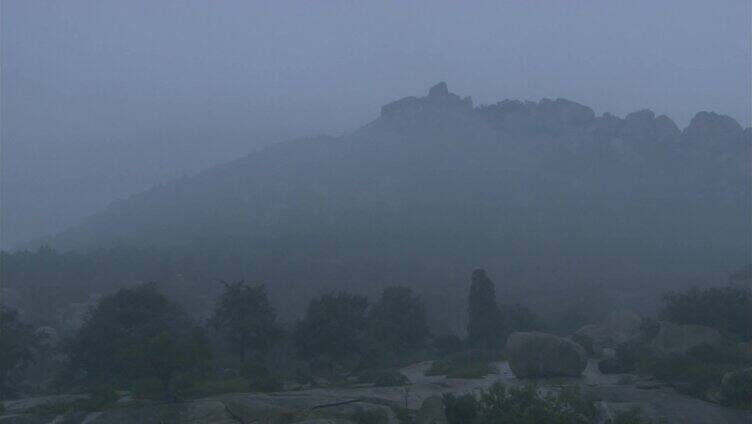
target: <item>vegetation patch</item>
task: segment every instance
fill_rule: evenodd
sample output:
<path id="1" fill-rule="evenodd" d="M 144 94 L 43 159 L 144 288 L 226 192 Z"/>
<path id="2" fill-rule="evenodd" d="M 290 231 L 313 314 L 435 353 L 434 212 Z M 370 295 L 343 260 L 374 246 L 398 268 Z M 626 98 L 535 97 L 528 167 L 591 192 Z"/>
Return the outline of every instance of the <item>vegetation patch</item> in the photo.
<path id="1" fill-rule="evenodd" d="M 443 375 L 449 378 L 479 379 L 491 374 L 499 372 L 491 363 L 501 360 L 500 356 L 491 351 L 479 350 L 472 350 L 454 354 L 443 360 L 435 361 L 426 373 L 427 376 Z"/>
<path id="2" fill-rule="evenodd" d="M 571 424 L 587 424 L 594 423 L 597 417 L 597 410 L 592 402 L 584 398 L 577 386 L 564 388 L 555 394 L 543 395 L 535 385 L 508 388 L 500 383 L 496 383 L 487 390 L 481 391 L 479 398 L 468 394 L 457 397 L 449 393 L 443 397 L 443 401 L 448 424 L 484 424 L 507 423 L 515 424 L 532 423 Z"/>

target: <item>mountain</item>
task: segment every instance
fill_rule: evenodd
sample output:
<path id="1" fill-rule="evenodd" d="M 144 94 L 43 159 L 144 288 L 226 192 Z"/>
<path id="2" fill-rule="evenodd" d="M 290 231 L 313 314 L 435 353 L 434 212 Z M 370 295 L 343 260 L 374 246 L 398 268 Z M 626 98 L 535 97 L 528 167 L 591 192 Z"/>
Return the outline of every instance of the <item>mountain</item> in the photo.
<path id="1" fill-rule="evenodd" d="M 466 277 L 471 268 L 485 265 L 510 287 L 549 289 L 558 282 L 603 284 L 616 287 L 662 287 L 720 275 L 749 261 L 751 229 L 750 162 L 752 132 L 729 117 L 700 111 L 682 131 L 668 118 L 643 109 L 621 118 L 608 114 L 596 116 L 591 108 L 563 99 L 534 102 L 510 100 L 480 106 L 449 91 L 445 83 L 439 83 L 423 97 L 407 97 L 383 106 L 379 117 L 347 136 L 310 138 L 279 143 L 194 176 L 165 184 L 121 201 L 44 242 L 58 248 L 90 249 L 115 245 L 146 245 L 192 252 L 231 251 L 230 270 L 239 261 L 265 281 L 285 281 L 299 287 L 302 274 L 324 287 L 335 286 L 334 279 L 351 284 L 413 283 L 437 288 Z"/>

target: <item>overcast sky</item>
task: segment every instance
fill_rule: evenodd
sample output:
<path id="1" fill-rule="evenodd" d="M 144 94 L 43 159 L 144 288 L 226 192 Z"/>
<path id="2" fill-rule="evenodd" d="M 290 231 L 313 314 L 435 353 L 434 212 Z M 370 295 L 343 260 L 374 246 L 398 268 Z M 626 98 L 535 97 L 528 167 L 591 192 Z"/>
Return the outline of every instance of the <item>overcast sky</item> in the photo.
<path id="1" fill-rule="evenodd" d="M 347 133 L 377 116 L 380 105 L 400 97 L 423 94 L 430 85 L 444 79 L 454 93 L 472 96 L 477 103 L 490 103 L 506 98 L 531 99 L 564 97 L 619 116 L 644 107 L 672 117 L 682 128 L 698 110 L 711 110 L 734 117 L 745 126 L 750 126 L 751 4 L 750 0 L 674 1 L 395 1 L 391 2 L 305 1 L 298 2 L 123 0 L 62 1 L 0 0 L 2 45 L 1 116 L 2 157 L 1 240 L 3 247 L 64 229 L 115 200 L 156 184 L 243 155 L 259 146 L 297 136 Z"/>

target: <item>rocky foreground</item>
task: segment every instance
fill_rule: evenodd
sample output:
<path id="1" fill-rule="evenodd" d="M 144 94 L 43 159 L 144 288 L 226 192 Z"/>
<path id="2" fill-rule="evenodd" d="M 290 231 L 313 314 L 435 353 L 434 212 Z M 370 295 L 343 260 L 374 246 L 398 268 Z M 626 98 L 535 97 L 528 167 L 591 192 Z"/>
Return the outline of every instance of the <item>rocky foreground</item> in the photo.
<path id="1" fill-rule="evenodd" d="M 441 402 L 438 396 L 449 392 L 457 394 L 477 391 L 499 381 L 509 386 L 526 384 L 514 376 L 507 362 L 495 363 L 498 372 L 481 379 L 451 379 L 441 376 L 425 376 L 425 371 L 431 366 L 430 361 L 405 367 L 400 371 L 410 379 L 410 385 L 395 387 L 376 387 L 364 385 L 348 387 L 307 389 L 266 394 L 258 393 L 235 393 L 218 395 L 189 401 L 169 403 L 144 402 L 122 399 L 121 406 L 104 411 L 71 413 L 65 415 L 40 413 L 39 405 L 72 402 L 76 397 L 64 396 L 4 401 L 5 415 L 0 416 L 0 424 L 23 423 L 73 423 L 88 424 L 111 423 L 372 423 L 400 423 L 404 416 L 414 416 L 418 424 L 443 423 Z M 752 411 L 735 410 L 679 394 L 671 387 L 658 381 L 641 379 L 632 375 L 603 375 L 598 371 L 596 362 L 590 361 L 582 377 L 537 380 L 537 384 L 546 392 L 566 385 L 579 384 L 585 394 L 596 402 L 602 422 L 620 412 L 637 406 L 645 417 L 672 423 L 732 423 L 747 424 L 752 422 Z"/>

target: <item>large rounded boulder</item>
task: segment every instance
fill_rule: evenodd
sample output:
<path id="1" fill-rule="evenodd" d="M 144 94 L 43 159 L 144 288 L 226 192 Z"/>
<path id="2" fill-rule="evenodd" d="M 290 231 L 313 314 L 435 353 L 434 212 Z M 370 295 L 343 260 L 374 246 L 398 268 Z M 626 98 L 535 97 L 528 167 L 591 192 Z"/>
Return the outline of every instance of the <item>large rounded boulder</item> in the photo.
<path id="1" fill-rule="evenodd" d="M 626 311 L 616 311 L 611 313 L 609 317 L 601 323 L 586 325 L 582 327 L 573 335 L 573 339 L 583 345 L 589 353 L 599 357 L 604 355 L 606 349 L 615 349 L 619 344 L 623 343 L 632 338 L 639 333 L 642 320 L 640 316 L 632 312 Z"/>
<path id="2" fill-rule="evenodd" d="M 655 352 L 660 354 L 679 353 L 686 353 L 695 347 L 703 344 L 712 345 L 719 345 L 722 341 L 722 337 L 718 330 L 710 327 L 699 325 L 680 325 L 665 321 L 660 321 L 658 334 L 651 340 L 651 347 Z"/>
<path id="3" fill-rule="evenodd" d="M 585 350 L 578 344 L 568 339 L 549 334 L 538 332 L 515 332 L 510 335 L 507 341 L 506 350 L 510 367 L 516 378 L 574 377 L 581 375 L 587 365 L 587 356 Z"/>

